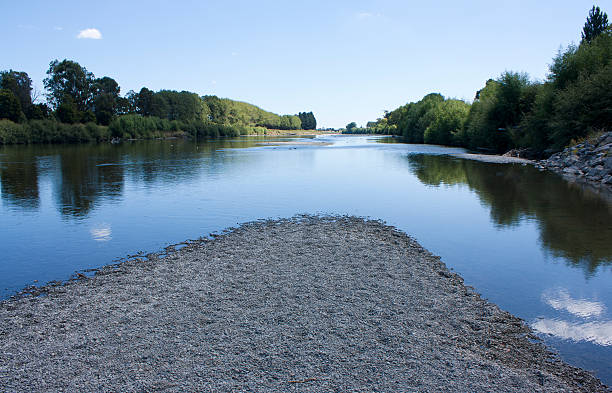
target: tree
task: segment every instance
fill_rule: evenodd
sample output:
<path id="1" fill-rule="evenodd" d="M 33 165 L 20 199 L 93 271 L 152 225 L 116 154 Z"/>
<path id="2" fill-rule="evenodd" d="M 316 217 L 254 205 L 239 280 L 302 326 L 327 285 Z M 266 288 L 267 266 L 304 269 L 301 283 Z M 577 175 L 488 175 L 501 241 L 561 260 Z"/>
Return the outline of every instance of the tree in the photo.
<path id="1" fill-rule="evenodd" d="M 100 94 L 109 94 L 116 98 L 120 95 L 120 88 L 117 82 L 112 78 L 105 76 L 106 77 L 96 79 L 93 86 L 95 95 Z"/>
<path id="2" fill-rule="evenodd" d="M 117 112 L 117 106 L 119 98 L 120 88 L 117 82 L 112 78 L 105 76 L 105 77 L 96 79 L 93 84 L 93 111 L 97 123 L 104 125 L 108 125 Z"/>
<path id="3" fill-rule="evenodd" d="M 48 77 L 44 79 L 44 86 L 49 92 L 47 95 L 49 103 L 56 109 L 69 97 L 79 111 L 86 111 L 90 109 L 93 100 L 94 86 L 94 75 L 76 62 L 64 59 L 62 62 L 55 60 L 50 63 L 47 73 Z"/>
<path id="4" fill-rule="evenodd" d="M 0 119 L 8 119 L 17 122 L 23 119 L 23 114 L 19 100 L 11 90 L 7 89 L 0 89 Z"/>
<path id="5" fill-rule="evenodd" d="M 0 72 L 0 89 L 5 89 L 10 90 L 19 101 L 22 111 L 26 112 L 32 104 L 32 100 L 31 96 L 32 90 L 32 82 L 27 73 L 25 72 L 19 72 L 10 70 Z"/>
<path id="6" fill-rule="evenodd" d="M 79 111 L 71 96 L 67 96 L 61 100 L 59 105 L 56 110 L 56 115 L 60 122 L 71 124 L 75 123 L 81 120 Z"/>
<path id="7" fill-rule="evenodd" d="M 136 100 L 137 112 L 144 116 L 152 116 L 152 104 L 154 92 L 143 86 L 140 91 Z"/>
<path id="8" fill-rule="evenodd" d="M 608 22 L 608 18 L 606 13 L 601 11 L 599 7 L 593 6 L 589 13 L 582 32 L 582 42 L 590 43 L 594 38 L 601 34 L 606 30 L 609 25 Z"/>
<path id="9" fill-rule="evenodd" d="M 352 122 L 346 125 L 346 129 L 347 131 L 351 131 L 353 129 L 357 127 L 357 126 L 356 122 Z"/>
<path id="10" fill-rule="evenodd" d="M 115 114 L 116 108 L 116 99 L 112 94 L 108 93 L 101 93 L 96 96 L 94 102 L 94 109 L 95 118 L 98 124 L 105 125 L 109 125 Z"/>
<path id="11" fill-rule="evenodd" d="M 316 129 L 316 120 L 312 112 L 301 112 L 297 115 L 301 121 L 301 128 L 305 130 L 314 129 Z"/>
<path id="12" fill-rule="evenodd" d="M 455 143 L 455 136 L 463 127 L 468 115 L 470 109 L 470 105 L 460 100 L 449 99 L 437 106 L 432 112 L 433 120 L 424 133 L 424 142 L 443 145 L 450 145 Z"/>

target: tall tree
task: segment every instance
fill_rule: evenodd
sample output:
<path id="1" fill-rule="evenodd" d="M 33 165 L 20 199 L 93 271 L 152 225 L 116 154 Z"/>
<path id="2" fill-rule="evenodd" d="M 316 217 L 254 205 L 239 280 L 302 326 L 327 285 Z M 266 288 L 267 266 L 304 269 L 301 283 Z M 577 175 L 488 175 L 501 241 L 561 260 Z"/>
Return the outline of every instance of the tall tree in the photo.
<path id="1" fill-rule="evenodd" d="M 587 20 L 583 28 L 582 37 L 583 42 L 589 43 L 596 37 L 605 31 L 609 25 L 608 22 L 608 18 L 606 13 L 601 11 L 599 7 L 593 6 L 589 13 Z"/>
<path id="2" fill-rule="evenodd" d="M 64 59 L 66 60 L 61 61 L 55 60 L 50 63 L 47 73 L 48 77 L 44 79 L 44 85 L 48 92 L 47 97 L 52 106 L 57 109 L 67 97 L 71 98 L 78 110 L 85 112 L 90 109 L 93 100 L 94 86 L 94 75 L 76 62 Z"/>
<path id="3" fill-rule="evenodd" d="M 136 101 L 137 108 L 137 112 L 144 116 L 148 116 L 152 115 L 152 108 L 154 92 L 144 86 L 138 94 Z"/>
<path id="4" fill-rule="evenodd" d="M 12 70 L 0 72 L 0 89 L 6 89 L 11 91 L 19 101 L 22 109 L 25 113 L 32 104 L 32 100 L 31 96 L 32 90 L 32 82 L 27 73 L 25 72 L 19 72 Z"/>

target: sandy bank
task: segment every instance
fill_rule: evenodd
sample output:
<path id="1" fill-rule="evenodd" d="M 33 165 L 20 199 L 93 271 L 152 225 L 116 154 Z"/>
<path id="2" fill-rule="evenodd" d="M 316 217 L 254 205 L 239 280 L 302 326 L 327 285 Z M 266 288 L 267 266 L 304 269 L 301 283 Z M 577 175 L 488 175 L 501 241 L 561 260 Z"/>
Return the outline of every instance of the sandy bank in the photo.
<path id="1" fill-rule="evenodd" d="M 95 277 L 48 288 L 48 296 L 14 299 L 0 303 L 0 391 L 343 391 L 605 391 L 605 387 L 587 373 L 560 362 L 542 346 L 529 339 L 530 329 L 520 320 L 484 300 L 464 285 L 460 277 L 448 271 L 442 262 L 404 234 L 379 222 L 352 218 L 299 217 L 291 220 L 267 221 L 246 224 L 211 241 L 195 242 L 164 258 L 128 261 L 118 266 L 103 268 Z"/>

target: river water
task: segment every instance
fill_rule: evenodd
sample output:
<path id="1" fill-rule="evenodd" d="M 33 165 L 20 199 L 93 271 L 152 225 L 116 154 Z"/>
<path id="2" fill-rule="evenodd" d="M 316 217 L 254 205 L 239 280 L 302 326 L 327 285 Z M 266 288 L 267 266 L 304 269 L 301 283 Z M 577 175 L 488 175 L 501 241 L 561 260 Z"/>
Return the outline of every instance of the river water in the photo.
<path id="1" fill-rule="evenodd" d="M 244 222 L 264 218 L 289 217 L 299 213 L 322 214 L 348 214 L 381 219 L 405 231 L 438 256 L 486 298 L 525 320 L 568 363 L 594 371 L 607 385 L 612 385 L 612 203 L 610 199 L 527 165 L 486 163 L 456 157 L 463 149 L 395 143 L 390 138 L 333 135 L 298 141 L 327 142 L 323 145 L 273 143 L 292 139 L 253 137 L 198 142 L 178 140 L 129 142 L 117 145 L 14 146 L 0 148 L 0 298 L 6 298 L 28 285 L 68 279 L 74 272 L 105 265 L 133 253 L 161 251 L 165 246 L 217 232 Z"/>

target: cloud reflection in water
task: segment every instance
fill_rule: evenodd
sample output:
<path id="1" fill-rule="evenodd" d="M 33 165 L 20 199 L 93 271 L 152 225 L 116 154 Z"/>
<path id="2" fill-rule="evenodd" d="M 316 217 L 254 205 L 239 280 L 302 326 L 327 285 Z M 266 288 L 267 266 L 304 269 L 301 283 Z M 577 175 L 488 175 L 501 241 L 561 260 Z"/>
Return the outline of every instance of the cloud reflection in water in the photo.
<path id="1" fill-rule="evenodd" d="M 606 346 L 612 345 L 612 321 L 579 323 L 575 323 L 551 319 L 540 319 L 531 326 L 539 333 L 553 335 L 560 338 L 576 341 L 587 341 Z"/>
<path id="2" fill-rule="evenodd" d="M 578 317 L 586 318 L 589 317 L 596 317 L 602 315 L 605 308 L 602 302 L 585 300 L 586 299 L 574 299 L 571 297 L 566 289 L 560 289 L 556 291 L 544 293 L 542 296 L 543 301 L 554 309 L 559 311 L 564 310 Z"/>
<path id="3" fill-rule="evenodd" d="M 94 241 L 103 242 L 110 241 L 112 238 L 112 232 L 111 228 L 109 224 L 105 223 L 101 224 L 96 227 L 90 229 L 90 233 Z"/>

